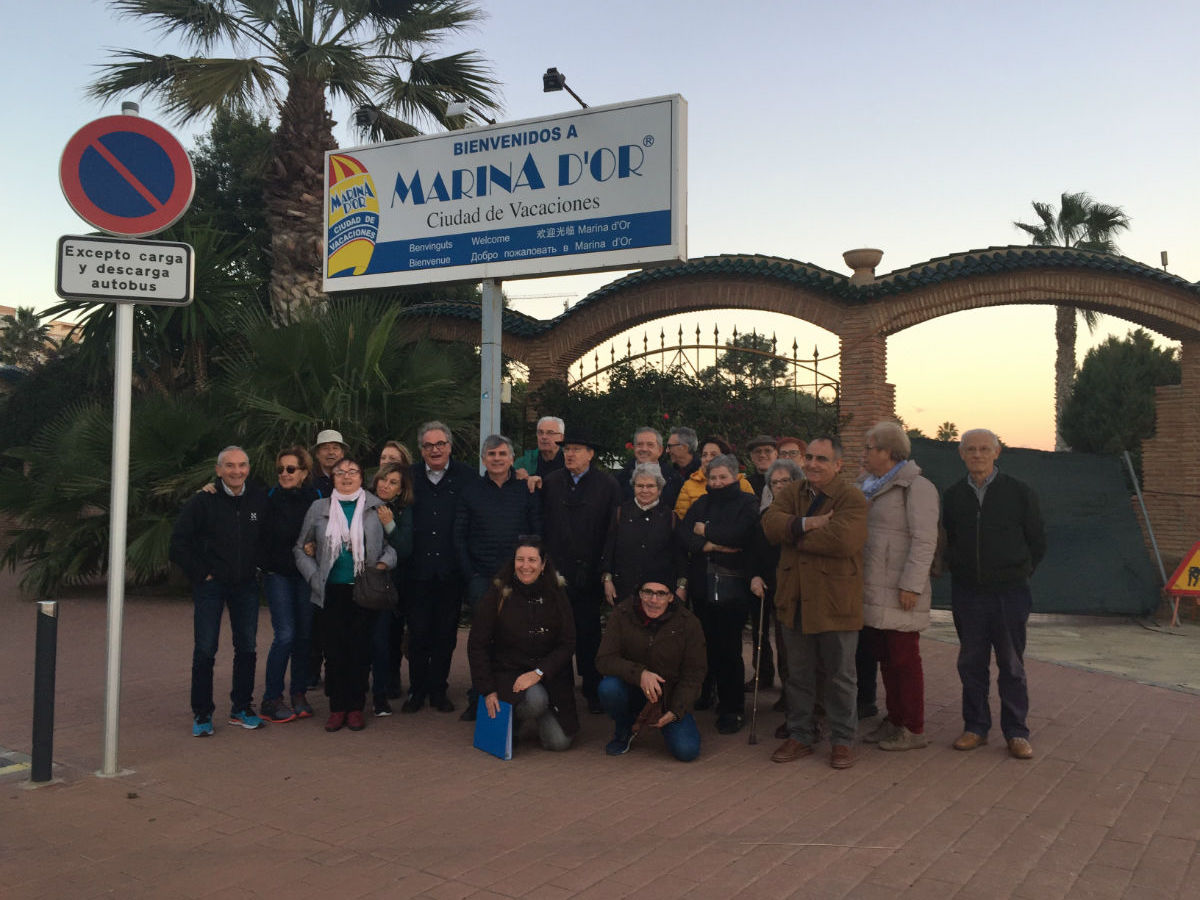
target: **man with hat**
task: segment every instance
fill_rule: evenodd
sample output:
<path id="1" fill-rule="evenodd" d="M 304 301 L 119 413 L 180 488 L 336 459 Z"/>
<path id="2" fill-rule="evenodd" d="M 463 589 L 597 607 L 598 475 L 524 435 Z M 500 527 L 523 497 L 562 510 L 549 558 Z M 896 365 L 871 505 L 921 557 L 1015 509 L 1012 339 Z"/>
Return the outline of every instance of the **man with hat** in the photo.
<path id="1" fill-rule="evenodd" d="M 758 435 L 748 443 L 747 448 L 754 471 L 748 475 L 748 480 L 753 488 L 757 498 L 761 501 L 766 483 L 766 473 L 770 466 L 779 456 L 776 440 L 768 435 Z"/>
<path id="2" fill-rule="evenodd" d="M 347 456 L 349 448 L 339 431 L 332 429 L 323 429 L 317 435 L 312 454 L 317 465 L 314 474 L 313 483 L 323 498 L 332 496 L 333 487 L 332 470 L 337 463 Z"/>
<path id="3" fill-rule="evenodd" d="M 564 577 L 575 620 L 576 634 L 576 667 L 582 682 L 582 689 L 591 713 L 603 712 L 598 696 L 599 675 L 594 662 L 601 635 L 600 611 L 603 601 L 602 562 L 608 534 L 620 503 L 620 489 L 613 475 L 593 464 L 599 446 L 584 432 L 574 428 L 563 436 L 564 468 L 546 476 L 542 486 L 543 520 L 546 547 L 560 573 Z"/>
<path id="4" fill-rule="evenodd" d="M 596 662 L 606 676 L 600 683 L 600 696 L 606 712 L 614 719 L 615 734 L 606 747 L 607 755 L 622 755 L 628 751 L 637 732 L 649 729 L 659 729 L 670 753 L 680 761 L 692 761 L 699 755 L 701 740 L 692 711 L 702 688 L 707 664 L 704 631 L 696 615 L 676 600 L 672 587 L 674 575 L 668 560 L 647 566 L 638 577 L 639 591 L 619 604 L 610 617 Z"/>

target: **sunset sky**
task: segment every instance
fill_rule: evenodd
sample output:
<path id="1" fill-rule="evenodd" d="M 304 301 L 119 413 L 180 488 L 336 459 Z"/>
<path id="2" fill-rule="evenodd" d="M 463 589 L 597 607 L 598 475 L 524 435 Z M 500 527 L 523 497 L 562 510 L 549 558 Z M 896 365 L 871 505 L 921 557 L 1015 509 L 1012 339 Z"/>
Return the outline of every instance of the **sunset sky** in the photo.
<path id="1" fill-rule="evenodd" d="M 1194 41 L 1200 30 L 1200 5 L 1182 2 L 949 3 L 675 2 L 541 3 L 493 0 L 482 4 L 490 17 L 446 49 L 480 48 L 503 87 L 504 120 L 549 115 L 572 107 L 567 93 L 542 93 L 541 73 L 553 65 L 590 105 L 678 93 L 688 101 L 689 256 L 752 252 L 796 259 L 845 273 L 843 250 L 875 246 L 885 251 L 879 274 L 958 251 L 1025 242 L 1011 221 L 1033 219 L 1031 200 L 1056 202 L 1061 191 L 1084 191 L 1127 210 L 1133 228 L 1118 240 L 1124 255 L 1156 267 L 1167 249 L 1173 274 L 1200 280 L 1197 69 Z M 58 185 L 57 164 L 69 135 L 92 119 L 120 111 L 85 100 L 82 91 L 111 47 L 165 50 L 169 47 L 136 22 L 116 23 L 102 2 L 47 0 L 10 19 L 0 36 L 11 74 L 1 105 L 9 123 L 0 260 L 6 275 L 0 305 L 51 305 L 56 238 L 89 230 L 66 205 Z M 889 380 L 897 385 L 898 413 L 929 433 L 942 421 L 994 427 L 1009 445 L 1052 446 L 1053 311 L 1048 307 L 1011 307 L 957 314 L 900 333 L 889 340 Z M 518 309 L 549 318 L 617 275 L 607 274 L 506 283 Z M 787 317 L 722 314 L 722 330 L 759 328 L 824 354 L 837 350 L 831 335 Z M 1129 324 L 1105 317 L 1097 334 L 1081 333 L 1078 353 Z M 147 100 L 141 114 L 169 126 L 190 147 L 196 129 L 175 127 Z M 359 142 L 339 108 L 336 138 L 345 147 Z M 687 317 L 686 332 L 698 322 L 711 332 L 713 315 Z"/>

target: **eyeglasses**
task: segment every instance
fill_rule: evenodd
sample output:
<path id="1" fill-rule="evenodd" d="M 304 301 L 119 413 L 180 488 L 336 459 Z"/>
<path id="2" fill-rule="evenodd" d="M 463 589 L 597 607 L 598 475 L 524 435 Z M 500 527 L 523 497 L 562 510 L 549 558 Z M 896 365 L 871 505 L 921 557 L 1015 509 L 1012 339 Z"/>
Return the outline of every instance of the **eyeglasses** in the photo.
<path id="1" fill-rule="evenodd" d="M 673 449 L 678 448 L 684 446 L 681 442 L 668 442 L 665 446 L 666 449 Z"/>
<path id="2" fill-rule="evenodd" d="M 671 591 L 661 590 L 662 591 L 643 588 L 639 590 L 639 594 L 642 598 L 649 599 L 658 599 L 660 600 L 669 598 L 671 595 Z"/>
<path id="3" fill-rule="evenodd" d="M 341 469 L 337 469 L 333 471 L 333 475 L 339 477 L 355 476 L 361 474 L 361 469 L 357 468 L 343 468 Z"/>
<path id="4" fill-rule="evenodd" d="M 549 437 L 561 435 L 563 432 L 555 430 L 544 430 L 538 429 L 536 435 L 542 437 Z"/>
<path id="5" fill-rule="evenodd" d="M 785 458 L 797 458 L 801 456 L 801 452 L 799 449 L 789 450 L 781 450 L 778 451 L 779 456 Z"/>
<path id="6" fill-rule="evenodd" d="M 431 451 L 444 449 L 450 446 L 450 442 L 445 440 L 441 440 L 436 442 L 425 442 L 420 445 L 421 449 L 428 452 Z"/>
<path id="7" fill-rule="evenodd" d="M 301 467 L 293 465 L 277 466 L 277 474 L 282 474 L 286 472 L 288 474 L 294 474 L 298 471 L 304 471 Z"/>
<path id="8" fill-rule="evenodd" d="M 786 478 L 778 478 L 770 480 L 770 486 L 774 489 L 793 482 L 793 479 L 789 477 Z"/>

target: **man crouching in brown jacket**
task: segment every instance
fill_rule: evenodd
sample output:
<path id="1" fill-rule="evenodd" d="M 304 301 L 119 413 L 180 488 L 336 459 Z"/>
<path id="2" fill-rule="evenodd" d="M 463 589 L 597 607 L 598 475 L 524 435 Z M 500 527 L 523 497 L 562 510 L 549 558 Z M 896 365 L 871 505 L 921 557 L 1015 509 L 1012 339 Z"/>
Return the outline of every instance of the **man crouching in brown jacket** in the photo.
<path id="1" fill-rule="evenodd" d="M 817 735 L 814 708 L 817 697 L 817 671 L 822 672 L 822 700 L 831 732 L 831 767 L 841 769 L 854 765 L 852 746 L 857 727 L 855 654 L 862 621 L 862 553 L 867 533 L 867 501 L 860 490 L 841 475 L 844 449 L 836 436 L 821 436 L 810 440 L 803 459 L 806 480 L 785 485 L 761 520 L 768 542 L 781 547 L 775 602 L 789 661 L 789 675 L 785 688 L 789 711 L 787 721 L 788 737 L 772 755 L 773 762 L 789 762 L 812 754 Z"/>

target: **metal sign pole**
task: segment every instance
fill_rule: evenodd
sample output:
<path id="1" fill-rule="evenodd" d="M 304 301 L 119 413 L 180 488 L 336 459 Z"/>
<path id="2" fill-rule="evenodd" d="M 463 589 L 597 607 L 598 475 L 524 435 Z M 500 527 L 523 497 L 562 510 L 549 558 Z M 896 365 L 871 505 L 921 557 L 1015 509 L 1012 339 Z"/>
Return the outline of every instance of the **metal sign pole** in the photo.
<path id="1" fill-rule="evenodd" d="M 114 348 L 114 379 L 113 426 L 107 607 L 107 654 L 103 767 L 99 775 L 109 777 L 119 775 L 117 756 L 121 678 L 121 661 L 129 480 L 129 451 L 130 437 L 134 302 L 116 303 L 116 330 Z"/>
<path id="2" fill-rule="evenodd" d="M 480 453 L 484 439 L 490 435 L 500 433 L 501 424 L 502 336 L 503 294 L 500 282 L 492 278 L 482 281 L 481 312 L 481 342 L 480 347 L 481 377 L 480 428 Z M 479 470 L 483 474 L 482 462 Z"/>

